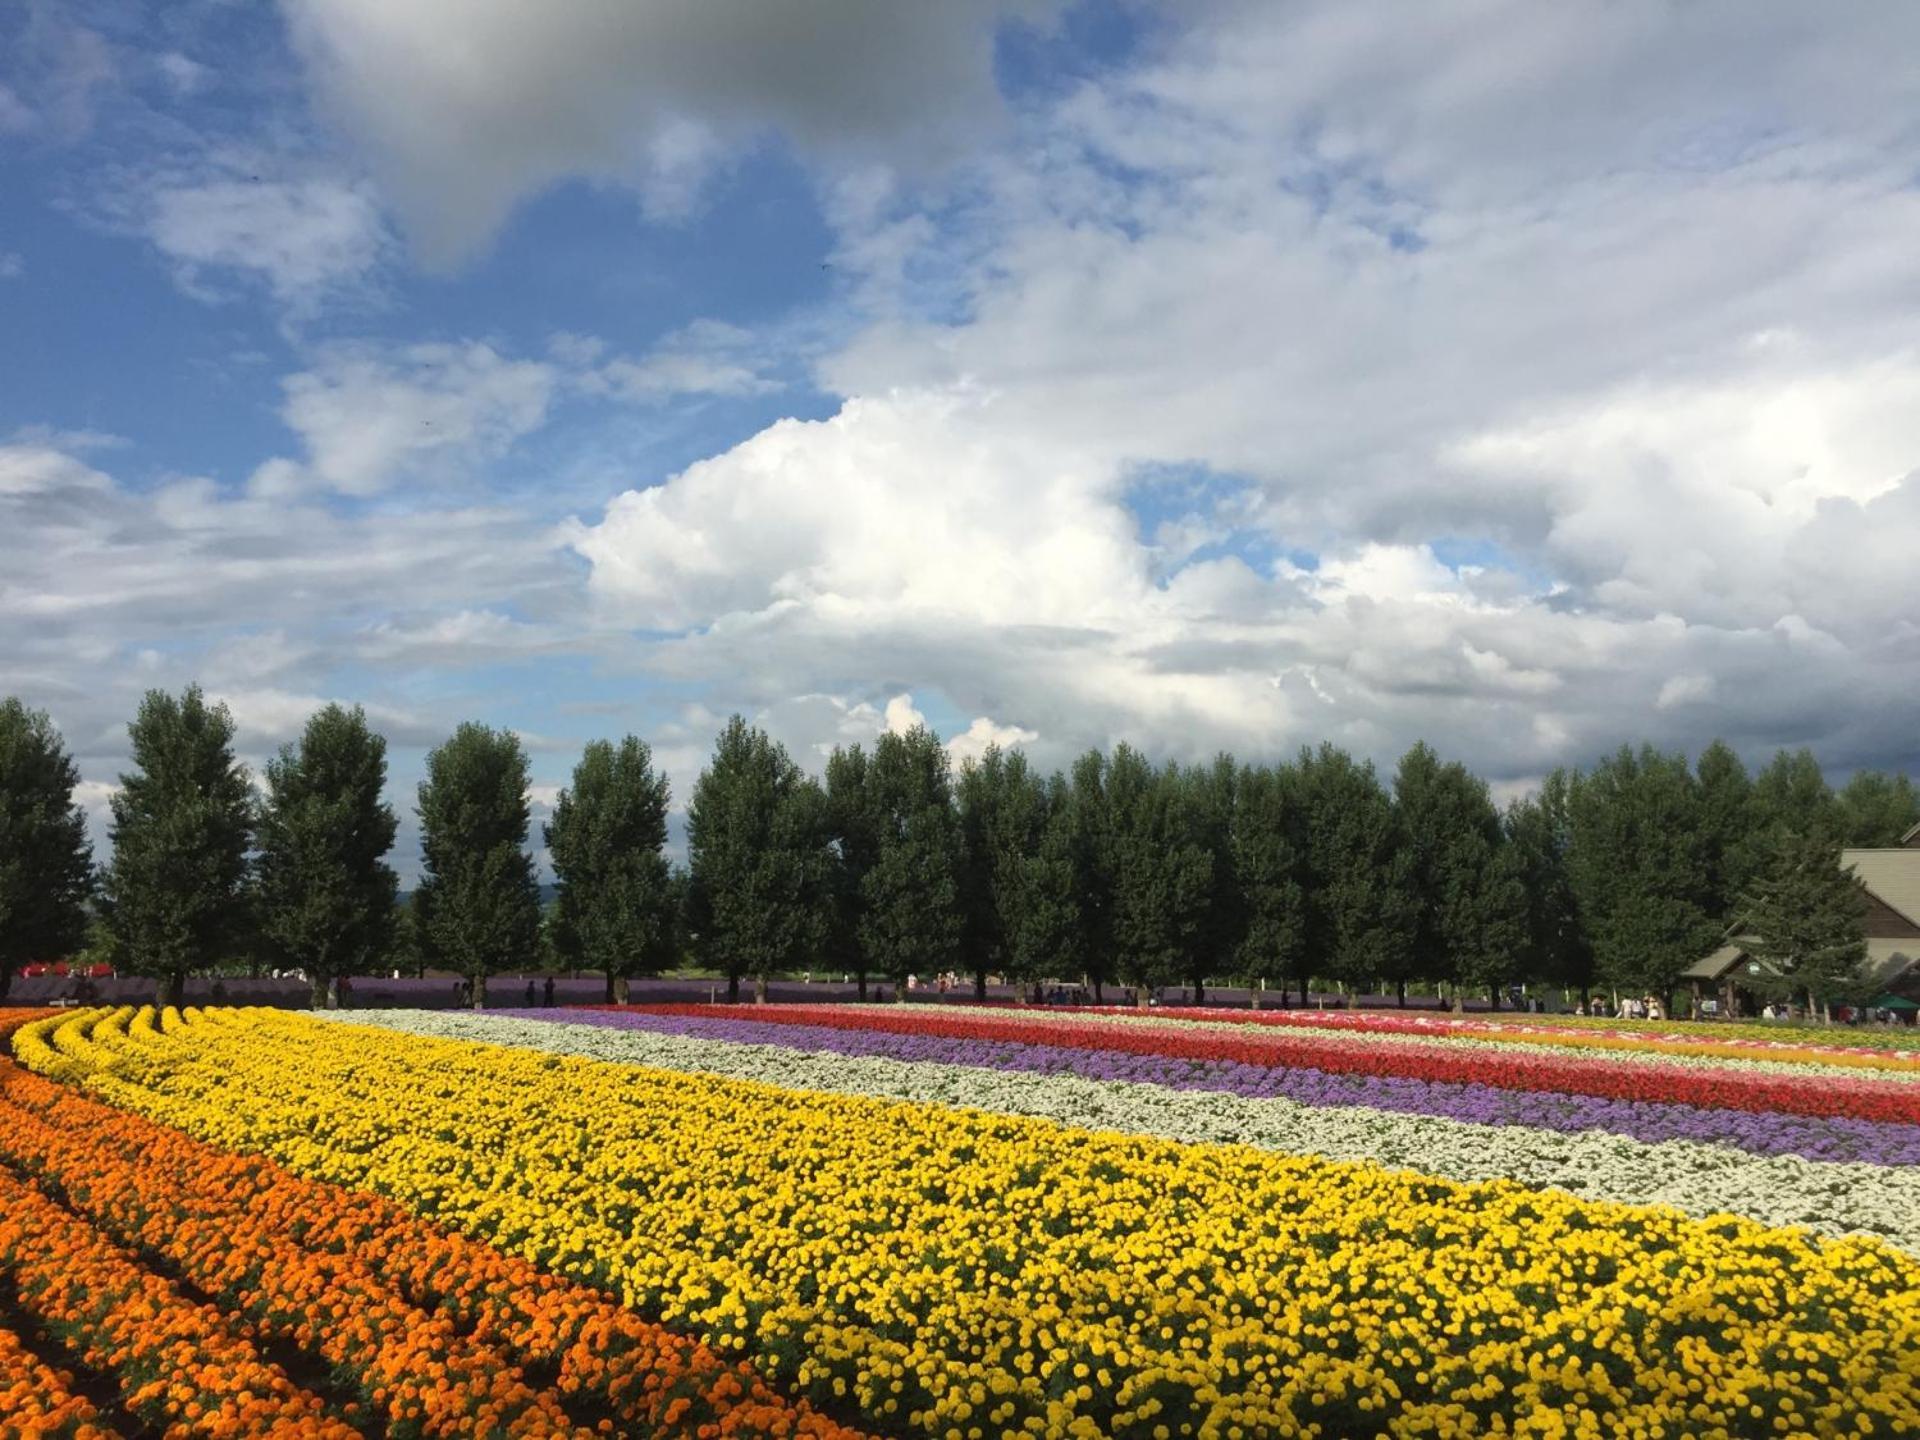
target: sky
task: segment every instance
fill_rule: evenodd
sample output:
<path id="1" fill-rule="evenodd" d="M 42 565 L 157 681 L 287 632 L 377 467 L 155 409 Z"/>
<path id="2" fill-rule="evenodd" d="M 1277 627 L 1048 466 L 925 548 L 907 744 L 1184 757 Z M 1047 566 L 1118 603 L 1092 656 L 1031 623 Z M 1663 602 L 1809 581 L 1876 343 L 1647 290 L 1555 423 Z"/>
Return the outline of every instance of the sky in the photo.
<path id="1" fill-rule="evenodd" d="M 1920 768 L 1920 128 L 1913 5 L 1387 3 L 752 0 L 23 1 L 0 9 L 0 690 L 51 712 L 77 756 L 97 831 L 126 756 L 126 724 L 145 689 L 199 683 L 233 709 L 242 756 L 257 768 L 326 700 L 361 703 L 391 743 L 402 872 L 416 869 L 413 795 L 427 751 L 466 718 L 514 728 L 530 751 L 538 821 L 589 739 L 635 733 L 653 745 L 682 805 L 725 717 L 742 712 L 818 770 L 830 748 L 925 720 L 962 760 L 997 741 L 1050 766 L 1124 739 L 1165 760 L 1277 757 L 1328 739 L 1384 767 L 1421 738 L 1510 794 L 1631 740 L 1693 751 L 1719 735 L 1752 761 L 1807 744 L 1837 778 L 1858 767 Z"/>

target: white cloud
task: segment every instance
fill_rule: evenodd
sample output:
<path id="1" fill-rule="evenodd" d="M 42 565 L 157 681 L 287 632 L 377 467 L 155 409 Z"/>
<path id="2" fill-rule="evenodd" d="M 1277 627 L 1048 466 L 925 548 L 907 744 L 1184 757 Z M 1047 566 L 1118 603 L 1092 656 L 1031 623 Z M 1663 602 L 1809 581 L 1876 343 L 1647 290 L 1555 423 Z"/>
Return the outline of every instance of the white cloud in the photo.
<path id="1" fill-rule="evenodd" d="M 0 134 L 13 133 L 22 133 L 32 128 L 36 118 L 33 111 L 8 85 L 0 83 Z"/>
<path id="2" fill-rule="evenodd" d="M 656 403 L 677 397 L 702 395 L 739 396 L 778 391 L 780 384 L 762 373 L 761 362 L 765 357 L 766 341 L 743 328 L 712 320 L 701 320 L 663 338 L 639 360 L 619 356 L 587 370 L 581 383 L 597 393 L 617 395 L 635 401 Z M 557 337 L 556 356 L 592 367 L 605 348 L 603 343 L 586 336 Z"/>
<path id="3" fill-rule="evenodd" d="M 965 730 L 948 741 L 947 748 L 956 768 L 967 760 L 979 760 L 990 746 L 997 746 L 1004 750 L 1027 746 L 1040 739 L 1038 732 L 1015 725 L 1000 724 L 982 715 L 974 719 Z"/>
<path id="4" fill-rule="evenodd" d="M 16 252 L 0 251 L 0 280 L 8 280 L 20 278 L 27 271 L 24 257 Z"/>
<path id="5" fill-rule="evenodd" d="M 282 304 L 307 310 L 330 292 L 364 283 L 376 269 L 389 238 L 370 187 L 336 178 L 281 180 L 226 176 L 155 187 L 147 198 L 145 227 L 154 244 L 178 265 L 183 285 L 198 292 L 202 273 L 208 269 L 238 271 L 259 278 Z"/>
<path id="6" fill-rule="evenodd" d="M 770 8 L 753 0 L 713 0 L 695 7 L 664 0 L 610 0 L 533 10 L 512 0 L 472 0 L 454 17 L 432 0 L 288 0 L 287 15 L 316 87 L 365 142 L 426 253 L 443 260 L 467 252 L 488 234 L 516 201 L 568 176 L 603 177 L 636 183 L 658 215 L 682 213 L 694 203 L 708 171 L 725 150 L 776 130 L 815 155 L 877 154 L 915 160 L 965 151 L 980 117 L 998 109 L 993 80 L 993 26 L 1001 13 L 1052 9 L 1040 0 L 957 0 L 937 5 L 898 5 L 886 0 L 835 0 Z"/>
<path id="7" fill-rule="evenodd" d="M 1685 705 L 1704 703 L 1712 699 L 1716 688 L 1714 676 L 1700 674 L 1675 675 L 1663 683 L 1655 700 L 1656 707 L 1663 710 Z"/>
<path id="8" fill-rule="evenodd" d="M 210 68 L 177 51 L 169 51 L 158 56 L 153 63 L 176 97 L 185 97 L 198 93 L 207 83 L 213 72 Z"/>
<path id="9" fill-rule="evenodd" d="M 481 462 L 496 458 L 544 422 L 560 373 L 548 363 L 507 359 L 485 343 L 415 345 L 392 353 L 373 347 L 337 347 L 324 353 L 316 367 L 284 380 L 283 419 L 303 440 L 308 459 L 299 468 L 285 461 L 268 462 L 255 477 L 256 492 L 279 495 L 309 484 L 351 495 L 374 495 L 404 480 L 454 482 L 470 478 Z"/>

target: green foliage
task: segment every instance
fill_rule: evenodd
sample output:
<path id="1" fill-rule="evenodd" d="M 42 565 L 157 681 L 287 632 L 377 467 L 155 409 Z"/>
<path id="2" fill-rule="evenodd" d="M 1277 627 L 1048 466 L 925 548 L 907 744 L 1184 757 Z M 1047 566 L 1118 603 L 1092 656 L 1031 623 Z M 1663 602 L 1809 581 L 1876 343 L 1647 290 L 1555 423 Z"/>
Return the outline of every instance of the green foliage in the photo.
<path id="1" fill-rule="evenodd" d="M 1406 845 L 1408 885 L 1414 924 L 1409 966 L 1416 974 L 1444 977 L 1465 991 L 1487 991 L 1497 998 L 1500 987 L 1518 977 L 1529 925 L 1523 856 L 1508 848 L 1498 814 L 1485 783 L 1456 762 L 1444 763 L 1422 742 L 1402 758 L 1395 780 L 1395 806 Z"/>
<path id="2" fill-rule="evenodd" d="M 868 757 L 860 745 L 834 748 L 826 764 L 826 806 L 833 859 L 830 874 L 830 909 L 826 955 L 837 967 L 856 973 L 861 998 L 865 999 L 868 961 L 860 942 L 859 928 L 864 909 L 862 883 L 877 861 L 879 842 L 876 818 L 867 795 Z"/>
<path id="3" fill-rule="evenodd" d="M 1029 770 L 1025 755 L 990 745 L 978 762 L 967 760 L 954 787 L 964 853 L 960 892 L 964 923 L 964 949 L 976 976 L 976 993 L 984 996 L 987 973 L 1005 973 L 1018 982 L 1040 980 L 1050 974 L 1078 972 L 1060 969 L 1062 956 L 1033 950 L 1033 936 L 1061 923 L 1055 915 L 1034 925 L 1027 913 L 1036 904 L 1048 903 L 1048 884 L 1055 886 L 1051 900 L 1071 903 L 1071 867 L 1066 853 L 1053 857 L 1065 870 L 1043 868 L 1039 858 L 1051 815 L 1048 785 Z"/>
<path id="4" fill-rule="evenodd" d="M 1262 983 L 1284 985 L 1303 961 L 1307 932 L 1304 874 L 1304 818 L 1298 771 L 1288 765 L 1248 767 L 1240 771 L 1228 835 L 1242 915 L 1233 970 L 1257 991 Z"/>
<path id="5" fill-rule="evenodd" d="M 86 941 L 88 922 L 86 905 L 92 891 L 93 873 L 84 812 L 72 801 L 79 774 L 55 727 L 44 712 L 28 710 L 18 699 L 0 700 L 0 1000 L 5 1000 L 14 972 L 25 963 L 69 957 Z"/>
<path id="6" fill-rule="evenodd" d="M 865 790 L 878 844 L 875 862 L 861 882 L 863 909 L 859 924 L 860 944 L 872 968 L 902 984 L 910 973 L 939 973 L 960 965 L 964 927 L 960 885 L 964 848 L 952 797 L 947 753 L 934 732 L 918 724 L 904 734 L 884 734 L 876 741 Z"/>
<path id="7" fill-rule="evenodd" d="M 1327 743 L 1315 751 L 1302 751 L 1298 766 L 1305 845 L 1306 955 L 1315 972 L 1330 975 L 1354 993 L 1380 978 L 1406 974 L 1418 918 L 1412 882 L 1412 857 L 1391 801 L 1370 763 L 1356 764 L 1347 753 Z"/>
<path id="8" fill-rule="evenodd" d="M 1849 846 L 1875 848 L 1896 846 L 1915 825 L 1920 825 L 1920 793 L 1907 775 L 1864 770 L 1855 772 L 1835 798 L 1839 816 L 1842 843 Z"/>
<path id="9" fill-rule="evenodd" d="M 288 745 L 265 768 L 266 795 L 259 819 L 255 893 L 260 934 L 271 952 L 308 974 L 315 1006 L 337 1004 L 337 979 L 365 970 L 391 946 L 398 880 L 384 860 L 395 839 L 397 819 L 382 797 L 386 776 L 386 741 L 369 730 L 362 710 L 329 705 L 310 718 L 298 746 Z"/>
<path id="10" fill-rule="evenodd" d="M 1099 751 L 1088 751 L 1077 759 L 1071 768 L 1065 807 L 1067 844 L 1073 872 L 1074 909 L 1078 917 L 1081 953 L 1085 971 L 1097 995 L 1114 976 L 1113 820 L 1107 794 L 1107 761 Z"/>
<path id="11" fill-rule="evenodd" d="M 1527 978 L 1578 990 L 1584 997 L 1594 981 L 1593 953 L 1579 914 L 1570 871 L 1572 828 L 1570 817 L 1571 777 L 1562 769 L 1547 776 L 1538 794 L 1511 805 L 1505 818 L 1507 842 L 1518 869 L 1527 904 L 1526 926 L 1517 972 Z"/>
<path id="12" fill-rule="evenodd" d="M 1782 749 L 1754 778 L 1752 793 L 1755 838 L 1752 874 L 1768 862 L 1786 836 L 1817 836 L 1838 842 L 1843 817 L 1813 752 L 1804 748 L 1791 752 Z"/>
<path id="13" fill-rule="evenodd" d="M 1012 974 L 1029 981 L 1078 976 L 1087 968 L 1086 929 L 1081 909 L 1081 885 L 1076 856 L 1076 834 L 1069 785 L 1058 773 L 1043 782 L 1034 782 L 1035 808 L 1040 817 L 1038 837 L 1032 853 L 1023 857 L 1019 869 L 1020 899 L 1010 940 Z"/>
<path id="14" fill-rule="evenodd" d="M 126 970 L 158 978 L 159 1003 L 175 1003 L 187 973 L 226 958 L 245 940 L 248 927 L 244 901 L 253 815 L 248 776 L 232 751 L 233 720 L 225 705 L 208 705 L 198 685 L 176 698 L 160 690 L 148 691 L 129 730 L 134 771 L 121 775 L 121 791 L 111 799 L 114 858 L 103 877 L 104 910 L 115 932 Z"/>
<path id="15" fill-rule="evenodd" d="M 1867 908 L 1866 897 L 1851 869 L 1841 868 L 1838 846 L 1819 834 L 1799 835 L 1784 831 L 1776 841 L 1744 903 L 1745 928 L 1751 933 L 1742 945 L 1759 968 L 1744 981 L 1765 994 L 1805 1002 L 1810 1010 L 1825 1011 L 1833 1004 L 1870 1000 L 1879 986 L 1863 969 L 1866 952 L 1863 926 Z"/>
<path id="16" fill-rule="evenodd" d="M 1701 752 L 1695 763 L 1706 878 L 1703 904 L 1709 916 L 1724 926 L 1734 922 L 1738 900 L 1750 883 L 1760 855 L 1758 813 L 1752 781 L 1737 754 L 1725 742 L 1716 740 Z"/>
<path id="17" fill-rule="evenodd" d="M 1143 1003 L 1149 990 L 1199 972 L 1204 964 L 1208 937 L 1207 912 L 1213 894 L 1214 857 L 1208 843 L 1207 816 L 1199 783 L 1174 765 L 1156 772 L 1140 753 L 1124 744 L 1117 747 L 1105 774 L 1112 895 L 1112 945 L 1117 977 L 1135 988 Z"/>
<path id="18" fill-rule="evenodd" d="M 437 964 L 458 970 L 472 982 L 472 1004 L 483 1005 L 487 975 L 527 966 L 538 951 L 540 907 L 532 860 L 524 849 L 529 833 L 528 761 L 518 738 L 512 732 L 467 722 L 427 758 L 427 778 L 417 789 L 425 874 L 416 895 L 422 940 Z"/>
<path id="19" fill-rule="evenodd" d="M 696 784 L 689 808 L 688 839 L 690 873 L 686 905 L 688 929 L 701 959 L 734 979 L 751 974 L 763 985 L 770 973 L 811 965 L 826 946 L 833 917 L 832 823 L 826 795 L 767 734 L 735 715 L 719 737 L 713 759 Z"/>
<path id="20" fill-rule="evenodd" d="M 678 912 L 674 883 L 665 854 L 670 784 L 653 766 L 649 747 L 629 735 L 617 747 L 604 740 L 589 743 L 544 832 L 559 888 L 551 931 L 557 958 L 564 964 L 604 971 L 610 999 L 624 1000 L 628 978 L 659 973 L 676 959 Z"/>
<path id="21" fill-rule="evenodd" d="M 1597 979 L 1629 994 L 1669 995 L 1681 972 L 1714 947 L 1722 931 L 1707 911 L 1713 883 L 1712 852 L 1702 822 L 1699 790 L 1683 756 L 1666 754 L 1648 746 L 1636 752 L 1626 746 L 1572 783 L 1569 795 L 1571 842 L 1569 870 L 1573 892 L 1594 953 Z"/>

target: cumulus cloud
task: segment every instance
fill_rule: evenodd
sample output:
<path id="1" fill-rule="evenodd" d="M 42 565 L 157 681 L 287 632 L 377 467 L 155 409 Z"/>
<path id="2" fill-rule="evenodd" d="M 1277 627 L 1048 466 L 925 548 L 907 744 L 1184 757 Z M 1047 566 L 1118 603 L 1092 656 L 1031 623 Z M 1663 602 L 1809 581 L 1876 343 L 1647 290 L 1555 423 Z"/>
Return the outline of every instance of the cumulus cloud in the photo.
<path id="1" fill-rule="evenodd" d="M 965 151 L 981 117 L 997 110 L 992 61 L 995 22 L 1005 13 L 1044 14 L 1047 0 L 958 0 L 937 5 L 897 5 L 885 0 L 840 0 L 771 8 L 750 0 L 714 0 L 695 7 L 661 0 L 608 0 L 535 10 L 509 0 L 463 4 L 456 20 L 432 0 L 287 0 L 286 12 L 316 88 L 365 142 L 424 252 L 444 261 L 472 250 L 519 199 L 567 176 L 611 178 L 640 185 L 656 215 L 679 214 L 694 203 L 706 174 L 727 149 L 777 131 L 811 153 L 829 156 L 878 155 L 913 161 Z"/>

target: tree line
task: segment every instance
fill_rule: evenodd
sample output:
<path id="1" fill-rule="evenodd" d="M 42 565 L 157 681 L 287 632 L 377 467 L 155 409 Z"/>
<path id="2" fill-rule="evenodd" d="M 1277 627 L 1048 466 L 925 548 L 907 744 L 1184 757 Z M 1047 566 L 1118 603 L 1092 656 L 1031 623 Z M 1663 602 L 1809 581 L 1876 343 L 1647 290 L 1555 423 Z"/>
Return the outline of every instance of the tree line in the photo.
<path id="1" fill-rule="evenodd" d="M 178 998 L 186 974 L 243 954 L 305 972 L 317 1006 L 333 1002 L 340 977 L 398 964 L 460 972 L 482 1005 L 487 977 L 550 958 L 607 975 L 609 998 L 625 999 L 627 980 L 692 963 L 762 997 L 772 975 L 824 969 L 903 987 L 909 975 L 969 974 L 979 995 L 994 975 L 1019 985 L 1080 981 L 1095 995 L 1232 981 L 1287 1000 L 1316 986 L 1406 997 L 1410 986 L 1499 999 L 1513 984 L 1670 996 L 1683 970 L 1738 928 L 1765 932 L 1755 946 L 1773 959 L 1754 984 L 1818 1004 L 1849 998 L 1858 982 L 1860 895 L 1837 865 L 1841 845 L 1891 845 L 1920 818 L 1920 798 L 1908 776 L 1861 770 L 1836 792 L 1809 751 L 1782 752 L 1754 774 L 1720 741 L 1696 757 L 1626 746 L 1585 770 L 1558 769 L 1531 795 L 1499 807 L 1482 779 L 1417 743 L 1387 776 L 1329 743 L 1276 763 L 1156 764 L 1126 743 L 1043 774 L 1019 751 L 990 750 L 954 769 L 938 736 L 924 726 L 833 750 L 818 780 L 765 732 L 735 716 L 688 797 L 686 864 L 667 858 L 670 787 L 641 739 L 590 742 L 543 830 L 558 894 L 544 914 L 532 855 L 528 757 L 513 733 L 468 722 L 429 755 L 417 795 L 423 874 L 406 906 L 388 859 L 399 825 L 386 799 L 386 746 L 358 707 L 325 706 L 254 780 L 234 755 L 232 715 L 195 688 L 147 693 L 130 728 L 132 767 L 111 800 L 111 859 L 94 869 L 72 760 L 47 714 L 0 701 L 0 988 L 23 962 L 71 954 L 92 936 L 124 972 L 155 976 L 163 1004 Z"/>

